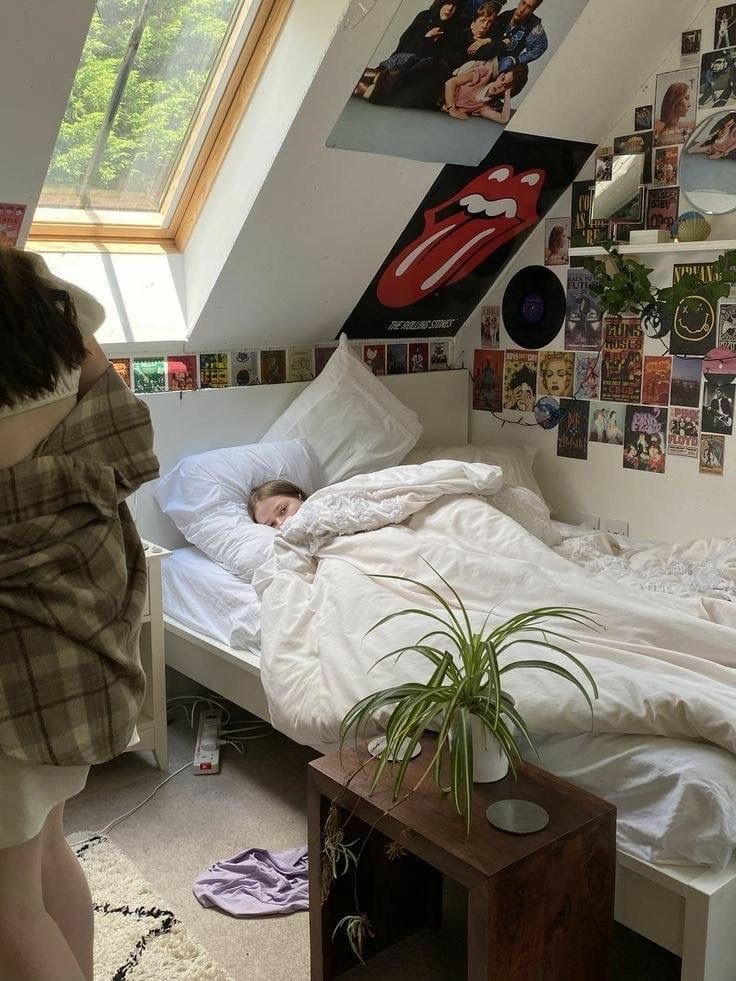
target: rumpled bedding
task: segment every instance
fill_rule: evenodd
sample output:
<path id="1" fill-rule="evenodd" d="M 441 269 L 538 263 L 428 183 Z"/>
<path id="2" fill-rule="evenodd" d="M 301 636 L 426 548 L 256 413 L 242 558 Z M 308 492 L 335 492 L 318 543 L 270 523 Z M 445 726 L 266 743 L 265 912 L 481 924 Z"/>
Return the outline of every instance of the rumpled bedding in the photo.
<path id="1" fill-rule="evenodd" d="M 376 663 L 386 652 L 414 642 L 430 628 L 418 614 L 400 618 L 369 634 L 370 628 L 382 617 L 408 607 L 438 612 L 437 603 L 410 583 L 374 577 L 383 575 L 408 577 L 441 588 L 428 562 L 455 587 L 467 607 L 474 629 L 480 629 L 488 613 L 491 628 L 520 612 L 543 606 L 573 606 L 593 612 L 605 629 L 599 633 L 571 625 L 569 649 L 591 670 L 599 686 L 592 731 L 596 733 L 629 733 L 706 741 L 736 753 L 736 604 L 718 598 L 647 592 L 595 575 L 554 550 L 496 506 L 503 486 L 499 470 L 483 465 L 437 461 L 419 466 L 394 468 L 318 491 L 284 527 L 271 562 L 261 573 L 257 587 L 262 595 L 262 679 L 275 726 L 297 741 L 314 746 L 335 746 L 342 716 L 358 699 L 381 688 L 411 679 L 427 679 L 426 661 L 411 654 Z M 509 673 L 506 684 L 533 733 L 569 735 L 591 731 L 591 713 L 575 687 L 554 675 L 532 670 Z M 512 656 L 538 658 L 540 650 L 520 643 Z M 563 664 L 561 656 L 550 652 L 546 659 Z"/>

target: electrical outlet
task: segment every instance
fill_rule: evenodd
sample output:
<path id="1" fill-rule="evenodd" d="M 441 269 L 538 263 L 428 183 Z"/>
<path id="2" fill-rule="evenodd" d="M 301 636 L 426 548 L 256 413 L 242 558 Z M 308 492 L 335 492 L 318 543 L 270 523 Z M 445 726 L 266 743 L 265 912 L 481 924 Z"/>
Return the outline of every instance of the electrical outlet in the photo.
<path id="1" fill-rule="evenodd" d="M 629 530 L 629 524 L 627 521 L 616 519 L 605 519 L 604 530 L 608 532 L 628 536 Z"/>
<path id="2" fill-rule="evenodd" d="M 596 530 L 600 529 L 601 520 L 599 516 L 591 514 L 581 513 L 579 516 L 581 525 Z"/>

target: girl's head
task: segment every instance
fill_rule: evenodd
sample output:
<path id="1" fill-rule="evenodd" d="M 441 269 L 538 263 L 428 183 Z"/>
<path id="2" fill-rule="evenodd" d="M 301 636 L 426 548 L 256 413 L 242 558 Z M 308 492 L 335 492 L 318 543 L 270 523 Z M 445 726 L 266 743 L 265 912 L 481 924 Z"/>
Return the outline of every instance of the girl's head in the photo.
<path id="1" fill-rule="evenodd" d="M 541 364 L 541 375 L 544 386 L 548 394 L 557 397 L 563 397 L 571 395 L 572 373 L 572 366 L 569 359 L 562 354 L 558 354 L 543 357 Z"/>
<path id="2" fill-rule="evenodd" d="M 263 484 L 252 490 L 248 502 L 248 510 L 251 517 L 254 522 L 276 528 L 280 528 L 286 519 L 296 513 L 307 496 L 302 490 L 292 483 L 283 479 L 274 479 Z"/>
<path id="3" fill-rule="evenodd" d="M 454 18 L 457 13 L 458 7 L 458 2 L 446 2 L 446 0 L 436 0 L 431 9 L 433 14 L 437 16 L 442 21 L 447 22 Z"/>
<path id="4" fill-rule="evenodd" d="M 66 291 L 55 288 L 39 276 L 28 253 L 8 247 L 0 247 L 0 393 L 0 407 L 12 405 L 21 400 L 37 398 L 55 389 L 59 373 L 80 367 L 86 356 L 84 341 L 78 326 L 75 308 L 71 297 Z"/>
<path id="5" fill-rule="evenodd" d="M 669 86 L 663 98 L 660 112 L 661 120 L 667 127 L 674 125 L 680 117 L 686 115 L 690 109 L 690 86 L 682 81 Z"/>
<path id="6" fill-rule="evenodd" d="M 549 236 L 548 247 L 550 252 L 556 254 L 560 253 L 564 251 L 566 236 L 564 226 L 559 225 L 555 225 L 552 229 Z"/>
<path id="7" fill-rule="evenodd" d="M 511 98 L 515 96 L 524 88 L 528 80 L 528 65 L 524 63 L 518 63 L 507 70 L 500 73 L 488 88 L 488 95 L 501 95 L 510 89 Z"/>
<path id="8" fill-rule="evenodd" d="M 513 373 L 509 380 L 510 408 L 516 408 L 521 411 L 531 411 L 534 401 L 536 385 L 536 377 L 534 371 L 526 366 L 522 366 Z"/>

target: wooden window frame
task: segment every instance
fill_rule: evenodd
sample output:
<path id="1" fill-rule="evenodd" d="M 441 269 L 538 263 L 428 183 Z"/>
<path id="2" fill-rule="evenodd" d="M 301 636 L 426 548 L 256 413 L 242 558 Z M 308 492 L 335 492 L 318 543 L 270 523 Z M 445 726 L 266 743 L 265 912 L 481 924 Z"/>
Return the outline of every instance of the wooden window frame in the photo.
<path id="1" fill-rule="evenodd" d="M 53 242 L 57 248 L 59 242 L 96 242 L 158 245 L 168 250 L 183 251 L 190 237 L 280 34 L 293 0 L 262 0 L 211 121 L 190 173 L 180 191 L 179 186 L 182 172 L 187 166 L 186 154 L 177 166 L 164 199 L 161 213 L 165 214 L 171 206 L 172 200 L 179 193 L 170 221 L 165 225 L 150 212 L 140 224 L 95 220 L 86 215 L 75 222 L 34 221 L 30 228 L 29 243 Z"/>

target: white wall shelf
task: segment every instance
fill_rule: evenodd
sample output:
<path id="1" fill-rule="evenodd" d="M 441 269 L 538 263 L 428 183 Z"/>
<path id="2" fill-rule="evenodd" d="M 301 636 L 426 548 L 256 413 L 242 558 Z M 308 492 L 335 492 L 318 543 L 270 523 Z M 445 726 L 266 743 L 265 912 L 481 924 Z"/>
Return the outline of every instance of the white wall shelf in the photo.
<path id="1" fill-rule="evenodd" d="M 707 241 L 684 242 L 667 242 L 636 245 L 622 244 L 618 246 L 618 251 L 622 254 L 644 255 L 662 253 L 682 253 L 703 252 L 720 253 L 732 249 L 736 249 L 736 240 L 705 240 Z M 569 256 L 603 256 L 606 252 L 600 247 L 573 247 L 569 249 Z"/>

